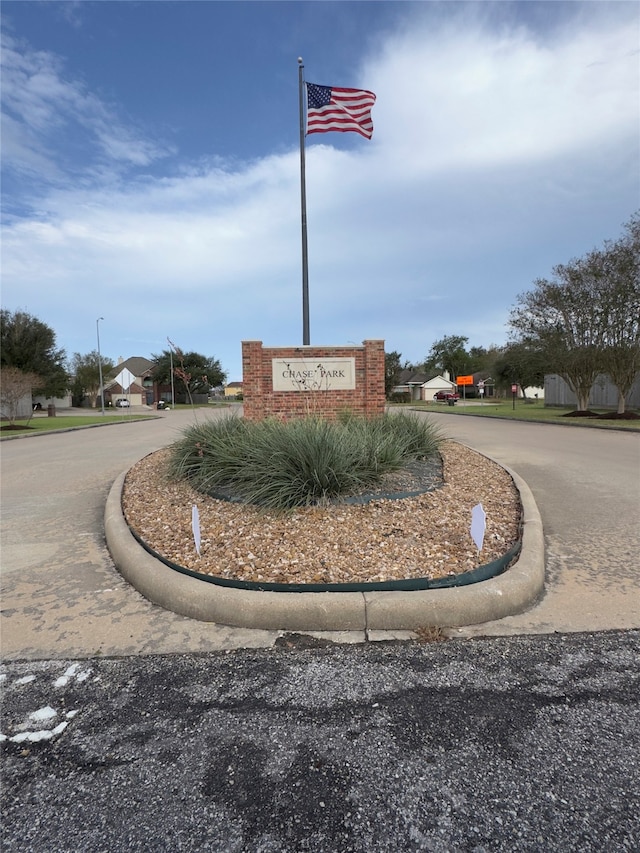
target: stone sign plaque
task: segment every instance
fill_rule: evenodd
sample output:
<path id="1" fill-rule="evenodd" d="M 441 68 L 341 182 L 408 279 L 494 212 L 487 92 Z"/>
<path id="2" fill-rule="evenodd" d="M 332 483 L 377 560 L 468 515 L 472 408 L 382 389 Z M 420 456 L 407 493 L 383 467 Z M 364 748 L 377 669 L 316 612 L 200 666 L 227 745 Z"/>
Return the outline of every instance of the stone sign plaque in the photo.
<path id="1" fill-rule="evenodd" d="M 355 365 L 355 358 L 346 357 L 316 360 L 299 358 L 289 359 L 272 359 L 273 391 L 316 391 L 339 390 L 352 390 L 356 388 Z"/>

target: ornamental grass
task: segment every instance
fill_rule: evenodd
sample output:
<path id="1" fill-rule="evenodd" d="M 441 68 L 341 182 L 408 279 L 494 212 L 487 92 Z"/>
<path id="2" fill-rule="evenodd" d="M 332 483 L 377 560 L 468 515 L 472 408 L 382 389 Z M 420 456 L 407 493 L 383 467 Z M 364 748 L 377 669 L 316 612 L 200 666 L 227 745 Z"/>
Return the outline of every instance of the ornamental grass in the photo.
<path id="1" fill-rule="evenodd" d="M 408 412 L 369 418 L 346 415 L 332 422 L 314 416 L 286 421 L 273 418 L 257 422 L 234 417 L 217 420 L 189 427 L 171 449 L 169 471 L 170 477 L 187 480 L 196 490 L 214 497 L 221 497 L 276 510 L 321 504 L 378 485 L 385 475 L 400 470 L 413 461 L 427 459 L 437 453 L 441 437 L 431 422 Z"/>

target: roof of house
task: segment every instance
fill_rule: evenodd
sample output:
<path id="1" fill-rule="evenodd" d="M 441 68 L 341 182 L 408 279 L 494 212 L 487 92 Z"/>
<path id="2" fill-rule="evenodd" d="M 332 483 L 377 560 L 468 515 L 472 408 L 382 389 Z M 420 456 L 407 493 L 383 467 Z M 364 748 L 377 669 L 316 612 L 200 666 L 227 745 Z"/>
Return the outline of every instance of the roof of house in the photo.
<path id="1" fill-rule="evenodd" d="M 146 393 L 146 390 L 138 384 L 134 382 L 126 389 L 114 379 L 105 382 L 104 387 L 105 393 L 116 394 L 135 394 Z"/>
<path id="2" fill-rule="evenodd" d="M 410 369 L 406 369 L 401 372 L 398 385 L 422 385 L 431 380 L 438 377 L 442 378 L 439 373 L 435 372 L 427 373 Z"/>
<path id="3" fill-rule="evenodd" d="M 155 362 L 147 358 L 139 356 L 132 356 L 123 361 L 119 362 L 115 367 L 113 373 L 114 376 L 119 375 L 122 370 L 126 369 L 137 378 L 141 377 L 155 366 Z"/>
<path id="4" fill-rule="evenodd" d="M 235 382 L 230 382 L 226 384 L 225 388 L 241 388 L 243 384 L 242 382 L 238 381 L 233 381 Z"/>

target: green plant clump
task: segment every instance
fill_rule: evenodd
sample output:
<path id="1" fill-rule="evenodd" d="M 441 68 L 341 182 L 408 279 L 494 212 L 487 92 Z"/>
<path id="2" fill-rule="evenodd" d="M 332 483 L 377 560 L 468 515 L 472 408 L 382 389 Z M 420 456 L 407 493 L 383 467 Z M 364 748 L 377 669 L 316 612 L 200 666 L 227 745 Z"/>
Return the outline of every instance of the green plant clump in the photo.
<path id="1" fill-rule="evenodd" d="M 407 412 L 370 418 L 347 416 L 333 422 L 314 417 L 284 421 L 275 419 L 253 422 L 238 418 L 226 418 L 189 427 L 171 449 L 169 472 L 174 479 L 187 479 L 198 491 L 215 496 L 222 495 L 269 509 L 285 509 L 322 503 L 375 485 L 388 473 L 399 470 L 412 461 L 426 459 L 437 453 L 441 437 L 435 427 L 427 420 Z"/>

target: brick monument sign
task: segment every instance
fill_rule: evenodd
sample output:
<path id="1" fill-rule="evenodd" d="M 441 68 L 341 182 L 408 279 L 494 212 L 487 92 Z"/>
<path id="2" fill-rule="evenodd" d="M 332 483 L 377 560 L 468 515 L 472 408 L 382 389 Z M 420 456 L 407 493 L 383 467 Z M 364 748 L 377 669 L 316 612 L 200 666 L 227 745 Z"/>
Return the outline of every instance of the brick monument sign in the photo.
<path id="1" fill-rule="evenodd" d="M 367 340 L 360 346 L 319 347 L 313 346 L 263 348 L 262 341 L 242 341 L 244 417 L 250 420 L 260 420 L 267 417 L 299 417 L 314 414 L 333 420 L 341 411 L 370 416 L 383 414 L 385 407 L 385 357 L 383 340 Z"/>

